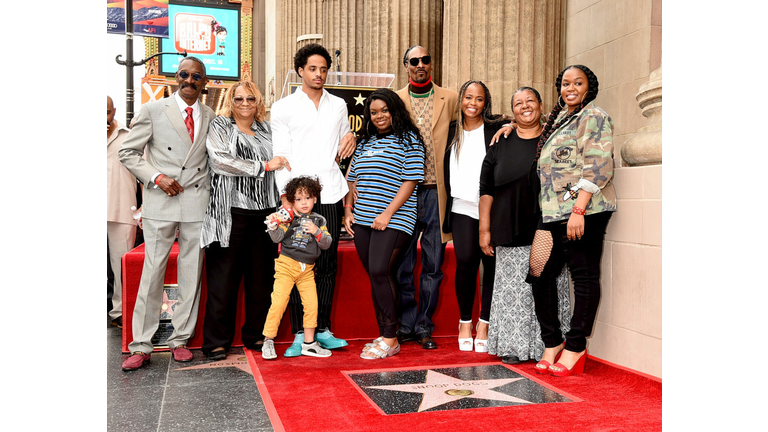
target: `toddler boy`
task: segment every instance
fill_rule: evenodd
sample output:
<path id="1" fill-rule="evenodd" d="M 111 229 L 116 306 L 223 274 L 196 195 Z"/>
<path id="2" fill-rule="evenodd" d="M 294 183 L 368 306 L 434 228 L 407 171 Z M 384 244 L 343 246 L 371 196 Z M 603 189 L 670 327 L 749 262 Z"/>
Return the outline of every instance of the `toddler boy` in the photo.
<path id="1" fill-rule="evenodd" d="M 275 243 L 281 243 L 280 255 L 275 261 L 275 280 L 271 297 L 272 301 L 264 327 L 265 340 L 262 350 L 262 357 L 269 360 L 277 358 L 273 340 L 277 333 L 279 325 L 288 303 L 291 290 L 295 284 L 300 294 L 304 312 L 303 322 L 304 328 L 304 341 L 300 354 L 317 357 L 327 357 L 331 355 L 330 351 L 321 347 L 314 337 L 317 324 L 318 302 L 313 270 L 315 261 L 319 256 L 321 251 L 330 248 L 332 241 L 324 217 L 312 211 L 322 188 L 318 180 L 307 176 L 300 176 L 291 180 L 285 187 L 286 198 L 293 205 L 294 219 L 284 222 L 267 224 L 269 234 Z M 279 215 L 273 214 L 267 220 L 274 220 Z"/>

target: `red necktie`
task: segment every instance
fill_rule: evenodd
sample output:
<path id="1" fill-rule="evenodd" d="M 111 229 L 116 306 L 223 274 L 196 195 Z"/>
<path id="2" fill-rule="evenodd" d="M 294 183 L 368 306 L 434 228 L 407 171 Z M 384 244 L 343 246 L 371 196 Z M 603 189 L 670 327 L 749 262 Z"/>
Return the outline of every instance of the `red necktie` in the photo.
<path id="1" fill-rule="evenodd" d="M 193 143 L 194 141 L 194 121 L 192 116 L 193 108 L 191 107 L 187 107 L 186 110 L 187 115 L 185 119 L 185 123 L 191 139 Z"/>

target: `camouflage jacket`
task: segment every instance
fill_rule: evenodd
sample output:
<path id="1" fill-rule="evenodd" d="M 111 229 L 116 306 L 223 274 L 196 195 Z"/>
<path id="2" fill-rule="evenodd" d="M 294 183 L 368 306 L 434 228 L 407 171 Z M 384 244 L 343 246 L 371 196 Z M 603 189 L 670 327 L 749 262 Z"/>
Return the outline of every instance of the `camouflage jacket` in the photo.
<path id="1" fill-rule="evenodd" d="M 613 169 L 613 143 L 612 139 L 613 121 L 604 111 L 591 102 L 576 116 L 552 133 L 542 149 L 538 165 L 538 169 L 542 188 L 540 198 L 543 221 L 546 223 L 567 220 L 570 216 L 578 191 L 582 189 L 593 194 L 585 210 L 587 215 L 607 211 L 616 211 L 617 205 L 615 190 L 612 183 Z M 567 110 L 563 110 L 558 117 L 555 124 L 567 114 Z"/>

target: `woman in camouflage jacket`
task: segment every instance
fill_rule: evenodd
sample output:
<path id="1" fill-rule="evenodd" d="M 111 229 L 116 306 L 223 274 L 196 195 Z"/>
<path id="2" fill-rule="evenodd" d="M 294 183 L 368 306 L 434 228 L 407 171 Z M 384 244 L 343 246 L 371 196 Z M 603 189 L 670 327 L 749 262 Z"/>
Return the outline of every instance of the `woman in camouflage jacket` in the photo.
<path id="1" fill-rule="evenodd" d="M 586 356 L 586 337 L 591 334 L 600 298 L 600 263 L 606 226 L 612 213 L 617 208 L 615 191 L 612 183 L 613 165 L 612 119 L 600 108 L 593 103 L 598 93 L 599 84 L 596 76 L 586 66 L 574 65 L 562 70 L 556 81 L 556 88 L 560 95 L 558 103 L 549 115 L 538 145 L 537 165 L 541 186 L 540 202 L 542 211 L 542 219 L 532 245 L 529 280 L 533 285 L 536 312 L 545 346 L 545 351 L 541 361 L 536 366 L 536 372 L 564 376 L 582 372 Z M 556 288 L 556 278 L 565 263 L 569 267 L 574 285 L 574 308 L 569 331 L 563 340 L 557 313 L 558 299 Z"/>

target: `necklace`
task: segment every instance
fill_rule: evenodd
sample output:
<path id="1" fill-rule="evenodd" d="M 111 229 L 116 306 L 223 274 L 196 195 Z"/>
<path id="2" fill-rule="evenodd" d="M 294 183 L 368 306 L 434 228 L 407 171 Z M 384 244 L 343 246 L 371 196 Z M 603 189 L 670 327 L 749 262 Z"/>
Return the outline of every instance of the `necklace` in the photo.
<path id="1" fill-rule="evenodd" d="M 427 94 L 425 97 L 427 100 L 425 104 L 420 113 L 417 114 L 417 125 L 423 125 L 423 116 L 429 104 L 429 98 L 433 95 L 434 91 L 434 86 Z M 416 109 L 416 105 L 413 96 L 412 91 L 411 93 L 409 89 L 409 95 L 411 99 L 412 105 L 414 107 L 414 111 Z"/>

